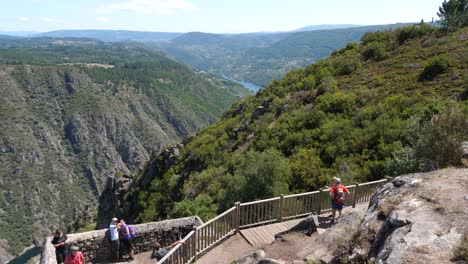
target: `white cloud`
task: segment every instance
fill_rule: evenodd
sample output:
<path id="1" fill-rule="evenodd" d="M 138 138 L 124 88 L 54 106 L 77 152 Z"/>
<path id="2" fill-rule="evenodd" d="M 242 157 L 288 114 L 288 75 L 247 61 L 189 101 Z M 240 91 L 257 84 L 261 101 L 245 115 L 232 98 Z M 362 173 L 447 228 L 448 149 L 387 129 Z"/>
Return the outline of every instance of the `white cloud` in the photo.
<path id="1" fill-rule="evenodd" d="M 105 10 L 116 11 L 127 11 L 140 12 L 148 14 L 152 14 L 165 15 L 172 14 L 180 10 L 197 10 L 198 8 L 193 4 L 184 0 L 126 0 L 123 2 L 112 4 L 106 5 L 101 8 Z"/>
<path id="2" fill-rule="evenodd" d="M 46 17 L 44 18 L 42 18 L 41 21 L 44 22 L 48 22 L 49 23 L 54 22 L 58 22 L 58 20 Z"/>
<path id="3" fill-rule="evenodd" d="M 100 17 L 96 18 L 96 21 L 102 23 L 107 23 L 111 22 L 111 19 L 104 17 Z"/>
<path id="4" fill-rule="evenodd" d="M 29 18 L 27 17 L 17 17 L 18 20 L 24 22 L 29 21 Z"/>

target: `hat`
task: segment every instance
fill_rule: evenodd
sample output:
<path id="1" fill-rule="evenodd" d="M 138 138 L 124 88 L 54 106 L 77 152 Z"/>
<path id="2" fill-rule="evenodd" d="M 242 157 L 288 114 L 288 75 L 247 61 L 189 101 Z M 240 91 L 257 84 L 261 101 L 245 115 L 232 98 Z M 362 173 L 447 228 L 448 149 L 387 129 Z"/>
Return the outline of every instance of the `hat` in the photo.
<path id="1" fill-rule="evenodd" d="M 70 247 L 70 250 L 74 251 L 78 251 L 80 249 L 76 246 L 74 245 Z"/>
<path id="2" fill-rule="evenodd" d="M 335 181 L 337 183 L 341 183 L 341 179 L 340 178 L 336 178 Z"/>
<path id="3" fill-rule="evenodd" d="M 117 222 L 118 220 L 118 219 L 114 217 L 113 219 L 112 217 L 112 222 Z"/>

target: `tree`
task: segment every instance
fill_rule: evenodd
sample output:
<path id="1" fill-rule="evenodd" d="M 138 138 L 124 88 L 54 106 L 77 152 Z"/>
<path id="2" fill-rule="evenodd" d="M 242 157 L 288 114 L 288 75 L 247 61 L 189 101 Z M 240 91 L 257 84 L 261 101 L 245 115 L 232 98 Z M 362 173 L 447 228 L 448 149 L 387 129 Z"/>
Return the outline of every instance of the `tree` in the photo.
<path id="1" fill-rule="evenodd" d="M 275 149 L 268 149 L 267 151 L 261 152 L 250 151 L 246 153 L 236 173 L 237 174 L 245 178 L 245 184 L 242 189 L 243 200 L 250 201 L 257 199 L 262 199 L 274 197 L 288 192 L 288 182 L 291 175 L 291 170 L 286 160 L 282 154 Z"/>
<path id="2" fill-rule="evenodd" d="M 437 13 L 441 20 L 441 24 L 446 31 L 451 32 L 468 25 L 468 0 L 450 0 L 448 1 L 444 0 L 441 7 L 439 7 L 439 12 Z"/>

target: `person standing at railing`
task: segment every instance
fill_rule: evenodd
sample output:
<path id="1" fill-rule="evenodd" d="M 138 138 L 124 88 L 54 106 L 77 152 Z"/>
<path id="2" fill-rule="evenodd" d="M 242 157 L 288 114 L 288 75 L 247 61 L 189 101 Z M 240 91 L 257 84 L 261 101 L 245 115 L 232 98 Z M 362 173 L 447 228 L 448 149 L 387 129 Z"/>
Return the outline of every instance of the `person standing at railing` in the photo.
<path id="1" fill-rule="evenodd" d="M 330 189 L 330 196 L 332 200 L 332 218 L 331 223 L 333 224 L 335 221 L 336 212 L 338 209 L 339 215 L 339 219 L 342 215 L 342 210 L 344 202 L 346 196 L 350 194 L 350 193 L 346 187 L 346 186 L 342 185 L 341 183 L 341 179 L 336 177 L 335 181 L 335 185 Z"/>
<path id="2" fill-rule="evenodd" d="M 174 247 L 178 244 L 183 243 L 183 241 L 179 240 L 166 247 L 161 247 L 160 243 L 156 242 L 154 245 L 153 251 L 151 257 L 152 259 L 156 258 L 156 260 L 160 260 Z"/>

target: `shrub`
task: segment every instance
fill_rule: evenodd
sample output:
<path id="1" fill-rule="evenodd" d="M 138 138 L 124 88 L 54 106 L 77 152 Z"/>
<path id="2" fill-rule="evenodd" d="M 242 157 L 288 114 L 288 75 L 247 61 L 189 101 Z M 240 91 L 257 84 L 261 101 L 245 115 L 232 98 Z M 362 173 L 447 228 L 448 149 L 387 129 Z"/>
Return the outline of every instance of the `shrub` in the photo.
<path id="1" fill-rule="evenodd" d="M 240 164 L 239 168 L 236 172 L 237 175 L 245 178 L 245 184 L 243 187 L 242 193 L 245 201 L 251 201 L 257 199 L 261 199 L 273 197 L 288 192 L 288 182 L 291 175 L 291 170 L 286 160 L 282 154 L 275 149 L 270 149 L 263 152 L 259 152 L 251 151 L 247 152 Z"/>
<path id="2" fill-rule="evenodd" d="M 429 59 L 426 64 L 423 71 L 420 75 L 419 77 L 419 81 L 423 81 L 432 80 L 437 76 L 442 73 L 446 71 L 449 67 L 449 59 L 446 55 L 442 55 Z"/>
<path id="3" fill-rule="evenodd" d="M 416 150 L 410 147 L 405 147 L 405 148 L 398 150 L 393 154 L 394 158 L 390 161 L 387 170 L 389 176 L 396 176 L 408 173 L 412 173 L 417 172 L 423 170 L 424 162 L 420 160 L 416 157 Z"/>
<path id="4" fill-rule="evenodd" d="M 369 32 L 365 33 L 363 37 L 361 38 L 361 42 L 365 45 L 372 42 L 380 42 L 385 43 L 383 42 L 389 43 L 393 42 L 395 38 L 395 34 L 393 32 L 389 31 L 378 31 L 376 32 Z"/>
<path id="5" fill-rule="evenodd" d="M 388 56 L 388 52 L 386 50 L 385 44 L 381 42 L 378 42 L 374 41 L 365 46 L 364 50 L 362 51 L 362 55 L 365 60 L 367 60 L 380 61 L 384 59 Z"/>
<path id="6" fill-rule="evenodd" d="M 454 254 L 453 261 L 468 261 L 468 235 L 464 235 L 462 242 L 454 251 Z"/>
<path id="7" fill-rule="evenodd" d="M 359 55 L 360 54 L 353 50 L 352 51 L 348 51 L 345 55 L 338 57 L 340 58 L 335 58 L 333 63 L 335 70 L 336 75 L 340 76 L 341 75 L 348 75 L 352 73 L 358 69 L 360 67 L 361 63 L 359 56 Z"/>
<path id="8" fill-rule="evenodd" d="M 460 164 L 460 158 L 462 154 L 461 145 L 462 142 L 467 139 L 468 122 L 466 117 L 456 102 L 452 102 L 439 114 L 434 115 L 431 119 L 422 129 L 416 147 L 416 157 L 419 159 L 430 161 L 435 169 L 451 166 L 455 166 Z"/>
<path id="9" fill-rule="evenodd" d="M 407 27 L 403 27 L 396 30 L 396 36 L 398 44 L 402 44 L 406 42 L 407 40 L 421 37 L 425 35 L 427 35 L 433 32 L 435 28 L 428 24 L 424 23 L 420 23 L 420 24 Z"/>

